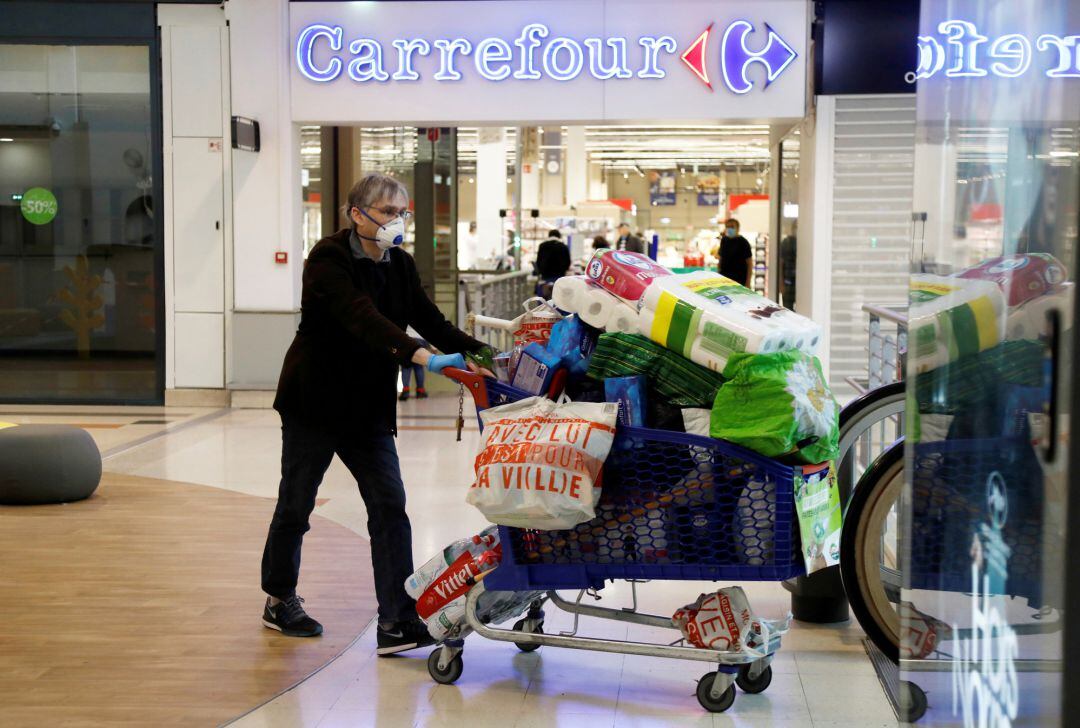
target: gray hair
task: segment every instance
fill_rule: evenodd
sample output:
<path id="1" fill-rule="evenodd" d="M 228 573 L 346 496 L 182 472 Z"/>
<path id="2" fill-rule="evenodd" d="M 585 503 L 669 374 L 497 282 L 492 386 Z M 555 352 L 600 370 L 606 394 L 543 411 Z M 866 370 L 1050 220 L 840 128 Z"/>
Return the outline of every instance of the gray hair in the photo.
<path id="1" fill-rule="evenodd" d="M 346 203 L 342 208 L 342 214 L 348 219 L 353 206 L 361 209 L 373 206 L 383 200 L 392 200 L 402 195 L 408 205 L 409 195 L 407 189 L 400 181 L 390 176 L 379 173 L 370 173 L 363 177 L 354 184 L 348 193 Z"/>

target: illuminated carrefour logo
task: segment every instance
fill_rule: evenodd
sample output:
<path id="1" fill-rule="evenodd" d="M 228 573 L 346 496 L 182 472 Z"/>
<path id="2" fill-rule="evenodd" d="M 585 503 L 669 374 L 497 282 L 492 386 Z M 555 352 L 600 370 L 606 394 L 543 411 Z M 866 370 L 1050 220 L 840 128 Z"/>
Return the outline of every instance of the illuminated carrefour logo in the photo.
<path id="1" fill-rule="evenodd" d="M 665 64 L 674 56 L 710 90 L 708 43 L 713 32 L 712 23 L 680 53 L 678 40 L 668 35 L 640 36 L 633 40 L 623 37 L 577 39 L 553 35 L 546 25 L 535 23 L 524 26 L 518 36 L 510 41 L 494 36 L 473 42 L 464 38 L 394 39 L 387 46 L 373 38 L 346 39 L 342 25 L 310 24 L 297 33 L 294 58 L 299 72 L 311 81 L 326 83 L 345 76 L 357 83 L 397 81 L 412 82 L 421 80 L 418 58 L 433 57 L 438 68 L 430 77 L 437 82 L 457 82 L 470 75 L 491 81 L 551 79 L 566 82 L 587 75 L 598 80 L 665 79 Z M 760 33 L 750 21 L 737 20 L 729 24 L 720 36 L 719 64 L 721 81 L 733 94 L 746 94 L 756 86 L 749 73 L 755 63 L 763 68 L 766 88 L 799 56 L 767 23 Z"/>
<path id="2" fill-rule="evenodd" d="M 1017 33 L 1009 33 L 992 39 L 981 33 L 975 24 L 966 20 L 950 19 L 937 24 L 937 35 L 918 35 L 918 65 L 916 70 L 908 75 L 908 81 L 930 78 L 942 72 L 948 78 L 976 78 L 990 76 L 1002 78 L 1016 78 L 1027 74 L 1034 66 L 1049 78 L 1080 78 L 1080 35 L 1065 35 L 1043 34 L 1033 38 Z"/>

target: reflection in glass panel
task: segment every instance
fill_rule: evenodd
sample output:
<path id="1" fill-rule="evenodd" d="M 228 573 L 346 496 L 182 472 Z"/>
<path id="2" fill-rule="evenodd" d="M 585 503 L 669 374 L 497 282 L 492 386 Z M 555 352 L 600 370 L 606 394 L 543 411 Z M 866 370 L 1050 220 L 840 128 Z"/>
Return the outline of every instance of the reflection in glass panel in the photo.
<path id="1" fill-rule="evenodd" d="M 900 658 L 910 707 L 928 700 L 920 725 L 962 726 L 1069 725 L 1061 714 L 1065 568 L 1063 562 L 1069 484 L 1067 455 L 1077 228 L 1080 217 L 1080 92 L 1067 80 L 1046 77 L 1057 56 L 1038 54 L 1024 79 L 999 78 L 996 74 L 939 74 L 919 81 L 914 234 L 908 362 L 908 441 L 903 543 L 904 588 L 900 598 Z M 952 18 L 962 17 L 990 38 L 1012 33 L 1027 38 L 1076 26 L 1077 14 L 1068 3 L 1049 0 L 1013 4 L 923 0 L 921 20 L 924 35 L 937 37 Z M 967 63 L 990 63 L 982 56 Z"/>
<path id="2" fill-rule="evenodd" d="M 148 47 L 0 45 L 0 401 L 87 400 L 152 401 L 160 397 L 157 362 L 156 241 L 152 190 L 153 168 L 149 52 Z"/>

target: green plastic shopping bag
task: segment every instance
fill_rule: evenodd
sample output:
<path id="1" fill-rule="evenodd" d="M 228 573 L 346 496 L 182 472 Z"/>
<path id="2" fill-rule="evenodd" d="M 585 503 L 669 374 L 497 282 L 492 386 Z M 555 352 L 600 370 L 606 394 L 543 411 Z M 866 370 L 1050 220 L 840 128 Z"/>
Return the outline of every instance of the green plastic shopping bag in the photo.
<path id="1" fill-rule="evenodd" d="M 837 457 L 839 408 L 825 380 L 818 359 L 799 351 L 788 351 L 769 354 L 733 354 L 722 373 L 726 380 L 717 391 L 711 415 L 710 432 L 712 436 L 746 447 L 765 456 L 812 464 L 827 462 Z"/>

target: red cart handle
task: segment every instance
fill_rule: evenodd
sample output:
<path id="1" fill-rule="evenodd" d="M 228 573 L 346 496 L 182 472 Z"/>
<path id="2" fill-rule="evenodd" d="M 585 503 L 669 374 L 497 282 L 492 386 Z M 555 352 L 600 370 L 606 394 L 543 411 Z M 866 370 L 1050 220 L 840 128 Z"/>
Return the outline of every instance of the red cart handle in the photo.
<path id="1" fill-rule="evenodd" d="M 487 387 L 484 376 L 470 371 L 446 366 L 441 372 L 446 377 L 457 382 L 465 387 L 471 394 L 478 410 L 488 409 L 489 404 Z"/>
<path id="2" fill-rule="evenodd" d="M 471 394 L 478 410 L 488 409 L 490 402 L 485 377 L 470 371 L 448 367 L 440 371 L 444 376 L 464 386 Z M 567 373 L 565 369 L 560 369 L 554 374 L 547 396 L 551 399 L 557 399 L 565 387 L 567 379 Z"/>

